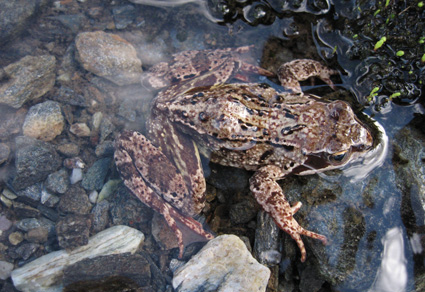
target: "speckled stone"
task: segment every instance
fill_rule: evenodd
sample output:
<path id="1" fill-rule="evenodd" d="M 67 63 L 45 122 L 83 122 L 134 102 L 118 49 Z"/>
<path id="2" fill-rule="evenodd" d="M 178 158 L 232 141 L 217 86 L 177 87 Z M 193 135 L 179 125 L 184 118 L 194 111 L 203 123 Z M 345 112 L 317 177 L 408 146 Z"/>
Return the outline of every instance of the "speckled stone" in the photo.
<path id="1" fill-rule="evenodd" d="M 62 195 L 58 207 L 59 211 L 65 213 L 84 214 L 88 214 L 92 207 L 91 203 L 89 201 L 88 196 L 85 191 L 85 190 L 76 185 L 73 185 L 66 191 L 64 195 Z"/>
<path id="2" fill-rule="evenodd" d="M 270 274 L 270 270 L 256 261 L 248 251 L 244 243 L 236 235 L 222 235 L 210 241 L 203 247 L 201 251 L 197 254 L 182 267 L 175 272 L 172 282 L 173 287 L 178 291 L 258 291 L 266 291 L 267 284 Z"/>
<path id="3" fill-rule="evenodd" d="M 100 190 L 102 187 L 104 183 L 105 178 L 110 168 L 110 166 L 112 159 L 110 158 L 104 158 L 97 160 L 87 171 L 84 175 L 81 185 L 81 186 L 87 190 Z"/>
<path id="4" fill-rule="evenodd" d="M 77 58 L 85 69 L 97 75 L 105 78 L 113 82 L 118 85 L 125 85 L 139 83 L 142 71 L 141 62 L 138 58 L 135 48 L 128 42 L 117 35 L 100 31 L 88 32 L 79 33 L 76 38 Z"/>
<path id="5" fill-rule="evenodd" d="M 66 169 L 62 169 L 49 175 L 47 178 L 45 185 L 48 190 L 54 193 L 61 194 L 63 194 L 68 190 L 70 183 L 69 175 Z"/>
<path id="6" fill-rule="evenodd" d="M 10 148 L 7 144 L 3 143 L 0 143 L 0 165 L 4 163 L 9 157 L 10 153 Z"/>
<path id="7" fill-rule="evenodd" d="M 65 121 L 61 111 L 60 103 L 53 101 L 45 101 L 45 102 L 37 104 L 31 107 L 26 115 L 25 120 L 23 126 L 23 131 L 24 135 L 36 138 L 45 141 L 50 141 L 62 133 L 65 123 Z"/>

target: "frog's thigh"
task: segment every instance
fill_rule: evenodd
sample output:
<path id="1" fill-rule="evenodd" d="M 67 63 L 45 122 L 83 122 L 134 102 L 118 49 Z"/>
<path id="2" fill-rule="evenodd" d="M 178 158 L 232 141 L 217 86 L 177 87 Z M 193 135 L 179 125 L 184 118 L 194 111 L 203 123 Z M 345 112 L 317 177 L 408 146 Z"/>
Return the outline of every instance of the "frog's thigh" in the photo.
<path id="1" fill-rule="evenodd" d="M 192 215 L 199 214 L 204 206 L 205 202 L 205 194 L 206 184 L 202 167 L 201 161 L 197 147 L 189 136 L 179 131 L 165 118 L 159 116 L 151 121 L 150 126 L 149 133 L 152 141 L 174 164 L 177 168 L 184 181 L 186 186 L 189 191 L 189 196 L 185 202 L 185 213 Z"/>

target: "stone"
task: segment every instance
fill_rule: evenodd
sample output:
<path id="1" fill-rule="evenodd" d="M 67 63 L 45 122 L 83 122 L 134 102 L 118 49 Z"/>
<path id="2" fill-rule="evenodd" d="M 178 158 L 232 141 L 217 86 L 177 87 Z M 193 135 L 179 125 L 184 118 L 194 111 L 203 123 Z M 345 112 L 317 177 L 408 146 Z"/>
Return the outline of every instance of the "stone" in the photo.
<path id="1" fill-rule="evenodd" d="M 58 211 L 65 213 L 84 214 L 88 214 L 92 208 L 85 190 L 78 186 L 72 185 L 65 194 L 61 196 L 61 199 L 58 206 Z"/>
<path id="2" fill-rule="evenodd" d="M 0 138 L 4 141 L 9 140 L 13 136 L 21 132 L 22 127 L 26 114 L 28 110 L 25 108 L 21 108 L 17 110 L 12 109 L 7 106 L 0 106 L 0 114 L 2 121 L 0 124 Z"/>
<path id="3" fill-rule="evenodd" d="M 97 157 L 113 156 L 115 150 L 113 141 L 104 141 L 96 146 L 95 153 Z"/>
<path id="4" fill-rule="evenodd" d="M 27 260 L 40 248 L 40 244 L 30 243 L 24 243 L 19 246 L 8 250 L 8 254 L 11 258 L 16 259 L 20 259 Z"/>
<path id="5" fill-rule="evenodd" d="M 42 227 L 37 227 L 39 228 L 36 228 L 29 230 L 27 234 L 25 234 L 25 239 L 30 242 L 35 243 L 43 243 L 47 242 L 48 236 L 48 231 L 46 228 Z"/>
<path id="6" fill-rule="evenodd" d="M 139 83 L 142 71 L 140 58 L 138 59 L 136 50 L 131 44 L 117 35 L 100 31 L 93 32 L 84 32 L 77 35 L 75 42 L 77 50 L 77 58 L 85 69 L 96 75 L 107 79 L 120 86 L 125 85 Z"/>
<path id="7" fill-rule="evenodd" d="M 56 60 L 54 56 L 48 55 L 44 55 L 40 56 L 27 56 L 14 63 L 3 68 L 8 80 L 0 85 L 0 102 L 14 108 L 19 108 L 28 101 L 37 99 L 52 89 L 55 82 L 55 76 Z"/>
<path id="8" fill-rule="evenodd" d="M 112 158 L 102 158 L 93 163 L 93 165 L 88 169 L 83 178 L 81 185 L 83 188 L 90 191 L 95 190 L 99 190 L 103 187 L 106 176 L 111 166 Z"/>
<path id="9" fill-rule="evenodd" d="M 121 184 L 123 180 L 117 179 L 113 180 L 109 180 L 109 181 L 105 183 L 100 192 L 98 195 L 97 200 L 99 202 L 104 200 L 114 193 Z"/>
<path id="10" fill-rule="evenodd" d="M 13 263 L 11 263 L 4 261 L 0 261 L 0 278 L 1 280 L 5 280 L 10 277 L 12 271 L 14 267 Z"/>
<path id="11" fill-rule="evenodd" d="M 139 291 L 140 288 L 149 288 L 151 280 L 151 275 L 150 264 L 142 255 L 125 253 L 127 254 L 121 254 L 109 255 L 86 259 L 76 263 L 64 269 L 64 275 L 63 282 L 66 291 L 91 291 L 90 287 L 95 287 L 99 291 Z M 150 290 L 154 292 L 159 290 Z"/>
<path id="12" fill-rule="evenodd" d="M 47 291 L 61 291 L 63 287 L 61 282 L 65 268 L 82 260 L 99 256 L 126 253 L 132 253 L 136 252 L 139 246 L 144 240 L 144 234 L 137 230 L 126 226 L 121 226 L 112 227 L 101 232 L 90 238 L 88 245 L 71 250 L 62 250 L 53 252 L 39 258 L 17 269 L 13 270 L 11 275 L 13 283 L 18 290 L 26 292 Z"/>
<path id="13" fill-rule="evenodd" d="M 78 155 L 80 151 L 79 147 L 77 144 L 71 143 L 65 143 L 58 146 L 57 147 L 57 151 L 61 154 L 67 157 L 73 157 Z"/>
<path id="14" fill-rule="evenodd" d="M 105 229 L 108 223 L 109 215 L 108 213 L 109 209 L 109 205 L 110 205 L 108 201 L 104 200 L 104 201 L 97 203 L 93 208 L 91 212 L 93 215 L 93 232 L 99 232 Z"/>
<path id="15" fill-rule="evenodd" d="M 270 270 L 256 261 L 248 251 L 244 243 L 236 235 L 221 235 L 207 243 L 199 252 L 182 267 L 176 270 L 172 282 L 173 288 L 178 291 L 266 291 L 267 284 L 270 274 Z"/>
<path id="16" fill-rule="evenodd" d="M 71 88 L 65 87 L 66 86 L 61 86 L 58 91 L 56 96 L 55 94 L 54 99 L 54 100 L 59 102 L 62 103 L 68 104 L 73 106 L 86 107 L 89 105 L 86 99 L 83 95 L 76 92 Z"/>
<path id="17" fill-rule="evenodd" d="M 23 126 L 23 131 L 24 135 L 32 137 L 41 140 L 46 141 L 50 141 L 62 133 L 65 123 L 64 118 L 62 114 L 60 104 L 57 102 L 49 100 L 35 105 L 30 108 L 25 118 Z"/>
<path id="18" fill-rule="evenodd" d="M 61 219 L 60 219 L 56 225 L 56 231 L 59 244 L 60 247 L 66 249 L 73 249 L 80 246 L 86 245 L 88 242 L 92 220 L 90 215 L 77 215 L 71 214 Z"/>
<path id="19" fill-rule="evenodd" d="M 67 171 L 67 170 L 62 168 L 58 171 L 51 174 L 47 177 L 46 183 L 45 185 L 48 190 L 54 193 L 59 194 L 63 194 L 68 190 L 70 183 L 69 175 Z"/>
<path id="20" fill-rule="evenodd" d="M 34 218 L 26 218 L 24 219 L 23 219 L 18 222 L 17 223 L 17 228 L 26 232 L 27 232 L 32 229 L 36 228 L 41 227 L 41 223 L 38 219 Z"/>
<path id="21" fill-rule="evenodd" d="M 83 173 L 81 168 L 74 168 L 70 177 L 70 183 L 73 185 L 82 180 L 83 178 Z"/>
<path id="22" fill-rule="evenodd" d="M 229 211 L 229 216 L 232 224 L 236 225 L 237 224 L 245 224 L 247 223 L 256 217 L 257 213 L 257 209 L 255 204 L 252 200 L 248 199 L 230 206 Z"/>
<path id="23" fill-rule="evenodd" d="M 13 201 L 12 203 L 13 207 L 16 217 L 20 219 L 23 218 L 36 217 L 40 215 L 40 211 L 37 209 L 29 205 L 17 201 Z"/>
<path id="24" fill-rule="evenodd" d="M 255 233 L 254 252 L 254 257 L 262 264 L 272 266 L 280 263 L 282 256 L 280 252 L 281 248 L 279 238 L 280 229 L 279 229 L 271 216 L 267 212 L 263 211 L 258 212 L 257 219 L 257 224 Z"/>
<path id="25" fill-rule="evenodd" d="M 16 195 L 19 197 L 26 199 L 29 199 L 31 203 L 32 202 L 36 203 L 36 202 L 40 201 L 41 196 L 42 192 L 42 188 L 41 183 L 37 183 L 35 184 L 30 186 L 22 190 L 16 191 Z"/>
<path id="26" fill-rule="evenodd" d="M 0 143 L 0 165 L 4 163 L 4 162 L 8 160 L 10 153 L 10 147 L 5 143 Z"/>
<path id="27" fill-rule="evenodd" d="M 137 15 L 137 11 L 133 5 L 127 5 L 122 5 L 113 7 L 112 10 L 113 18 L 114 16 L 115 27 L 120 30 L 120 29 L 124 29 L 129 25 L 136 19 Z"/>
<path id="28" fill-rule="evenodd" d="M 11 233 L 8 238 L 10 243 L 15 246 L 19 244 L 23 241 L 24 237 L 22 233 L 18 231 Z"/>
<path id="29" fill-rule="evenodd" d="M 61 164 L 61 159 L 52 145 L 47 142 L 41 141 L 30 137 L 20 136 L 15 139 L 16 147 L 16 155 L 15 162 L 16 174 L 12 183 L 13 187 L 17 190 L 21 190 L 38 182 L 45 180 L 49 174 L 57 170 Z"/>
<path id="30" fill-rule="evenodd" d="M 7 231 L 12 225 L 12 221 L 9 220 L 5 215 L 1 215 L 0 218 L 0 231 Z"/>
<path id="31" fill-rule="evenodd" d="M 104 142 L 107 137 L 114 132 L 115 128 L 114 124 L 113 124 L 109 118 L 104 117 L 101 122 L 100 127 L 100 141 L 101 143 Z"/>
<path id="32" fill-rule="evenodd" d="M 84 123 L 75 123 L 70 126 L 70 132 L 75 135 L 79 137 L 86 137 L 90 136 L 91 132 L 90 128 Z"/>

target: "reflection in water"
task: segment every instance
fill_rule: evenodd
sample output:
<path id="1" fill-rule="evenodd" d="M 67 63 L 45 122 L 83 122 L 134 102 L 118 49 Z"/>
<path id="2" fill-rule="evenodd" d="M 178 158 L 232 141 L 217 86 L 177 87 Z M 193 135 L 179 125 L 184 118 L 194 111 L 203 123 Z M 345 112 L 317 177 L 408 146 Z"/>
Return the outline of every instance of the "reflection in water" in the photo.
<path id="1" fill-rule="evenodd" d="M 393 292 L 406 291 L 408 273 L 407 275 L 407 261 L 404 254 L 404 248 L 403 237 L 401 228 L 397 227 L 389 230 L 382 240 L 384 246 L 384 250 L 381 265 L 378 271 L 375 282 L 370 292 Z"/>

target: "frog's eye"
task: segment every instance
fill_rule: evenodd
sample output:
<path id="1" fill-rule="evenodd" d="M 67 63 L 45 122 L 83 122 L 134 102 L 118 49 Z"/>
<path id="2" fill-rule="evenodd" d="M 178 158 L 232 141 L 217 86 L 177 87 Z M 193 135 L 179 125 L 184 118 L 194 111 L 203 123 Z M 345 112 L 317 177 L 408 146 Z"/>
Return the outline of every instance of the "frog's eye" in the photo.
<path id="1" fill-rule="evenodd" d="M 347 150 L 343 150 L 345 151 L 342 151 L 331 154 L 329 158 L 331 162 L 336 163 L 342 163 L 346 161 L 346 160 L 349 156 L 349 151 Z"/>

